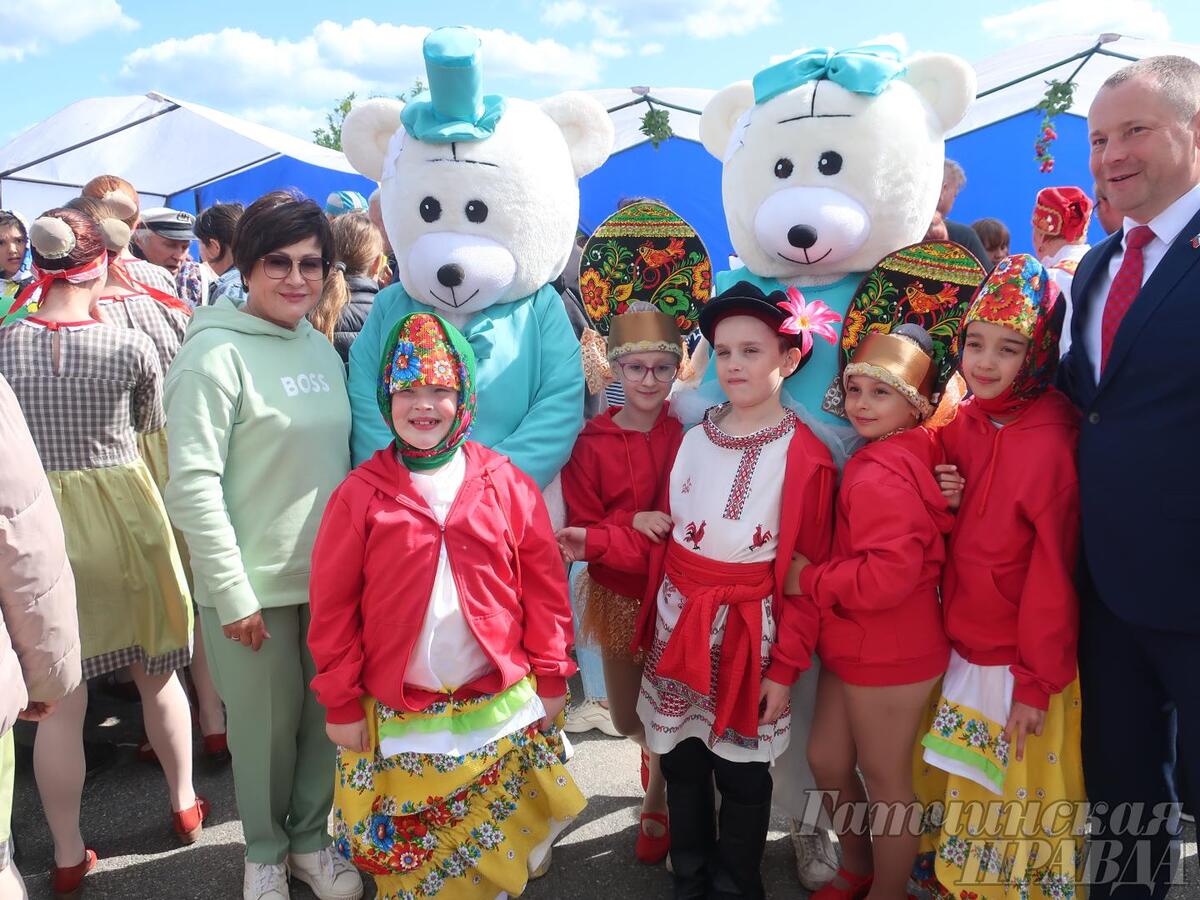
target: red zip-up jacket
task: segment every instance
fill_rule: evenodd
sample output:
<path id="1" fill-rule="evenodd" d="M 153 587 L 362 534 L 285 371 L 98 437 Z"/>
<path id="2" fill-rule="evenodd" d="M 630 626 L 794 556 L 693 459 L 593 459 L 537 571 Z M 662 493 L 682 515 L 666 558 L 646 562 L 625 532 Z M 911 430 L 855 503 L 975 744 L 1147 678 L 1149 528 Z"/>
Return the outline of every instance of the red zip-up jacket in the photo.
<path id="1" fill-rule="evenodd" d="M 855 685 L 877 686 L 915 683 L 944 674 L 950 650 L 943 626 L 937 591 L 945 558 L 945 536 L 955 523 L 932 471 L 942 458 L 937 435 L 926 428 L 914 428 L 860 448 L 846 462 L 837 502 L 833 553 L 828 563 L 808 565 L 801 573 L 800 585 L 822 611 L 818 652 L 822 663 L 842 680 Z"/>
<path id="2" fill-rule="evenodd" d="M 1015 680 L 1013 700 L 1042 709 L 1075 678 L 1079 607 L 1073 581 L 1079 542 L 1079 499 L 1075 457 L 1079 415 L 1064 394 L 1052 389 L 1035 400 L 1015 419 L 999 429 L 971 402 L 964 404 L 942 435 L 947 460 L 958 466 L 966 485 L 950 541 L 949 554 L 941 585 L 945 628 L 955 650 L 968 661 L 980 665 L 1009 665 Z"/>
<path id="3" fill-rule="evenodd" d="M 311 622 L 307 638 L 318 672 L 311 684 L 331 723 L 344 724 L 362 720 L 361 697 L 370 696 L 397 710 L 418 711 L 447 696 L 404 684 L 407 665 L 429 603 L 443 540 L 466 622 L 495 669 L 455 693 L 455 698 L 499 693 L 533 672 L 540 697 L 561 697 L 576 666 L 568 654 L 573 638 L 567 581 L 547 510 L 535 483 L 500 454 L 469 441 L 459 451 L 465 454 L 465 477 L 442 528 L 389 445 L 351 472 L 330 498 L 314 545 L 310 585 Z"/>
<path id="4" fill-rule="evenodd" d="M 561 474 L 567 524 L 587 529 L 586 554 L 589 575 L 599 584 L 625 597 L 641 599 L 646 591 L 648 556 L 643 538 L 632 528 L 633 515 L 655 509 L 683 438 L 682 423 L 669 415 L 669 404 L 665 404 L 650 432 L 626 431 L 612 420 L 618 406 L 589 421 L 576 441 L 572 454 Z M 608 554 L 628 560 L 631 554 L 642 561 L 642 573 L 627 572 L 606 564 Z"/>

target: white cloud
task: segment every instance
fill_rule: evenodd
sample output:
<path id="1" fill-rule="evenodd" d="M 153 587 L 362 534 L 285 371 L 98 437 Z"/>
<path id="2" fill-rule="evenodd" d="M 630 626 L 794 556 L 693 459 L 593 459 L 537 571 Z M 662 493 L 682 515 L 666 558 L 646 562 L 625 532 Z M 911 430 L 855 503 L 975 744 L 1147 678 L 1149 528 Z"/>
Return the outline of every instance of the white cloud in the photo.
<path id="1" fill-rule="evenodd" d="M 3 15 L 3 34 L 0 38 L 0 60 L 22 61 L 26 56 L 42 52 L 54 45 L 70 44 L 99 32 L 111 29 L 131 30 L 138 27 L 138 22 L 126 15 L 117 0 L 90 0 L 86 3 L 80 3 L 75 0 L 13 0 L 5 4 Z"/>
<path id="2" fill-rule="evenodd" d="M 1156 8 L 1152 0 L 1045 0 L 1004 14 L 985 17 L 982 21 L 983 30 L 994 39 L 1027 41 L 1068 34 L 1089 34 L 1110 32 L 1155 39 L 1169 38 L 1170 28 L 1166 14 Z"/>
<path id="3" fill-rule="evenodd" d="M 183 38 L 173 38 L 134 51 L 126 57 L 118 77 L 120 83 L 137 91 L 156 90 L 210 105 L 308 138 L 333 101 L 352 91 L 361 96 L 396 94 L 409 88 L 414 80 L 425 77 L 421 46 L 429 28 L 359 19 L 346 24 L 326 20 L 319 23 L 309 35 L 293 40 L 269 37 L 235 28 Z M 600 80 L 601 60 L 629 53 L 624 46 L 596 40 L 597 47 L 572 48 L 554 39 L 531 40 L 503 29 L 476 29 L 482 43 L 485 77 L 490 83 L 507 78 L 539 82 L 557 90 L 588 86 Z"/>
<path id="4" fill-rule="evenodd" d="M 627 56 L 630 51 L 625 45 L 614 42 L 597 39 L 591 42 L 590 47 L 591 51 L 597 56 L 602 58 L 615 59 L 621 58 Z"/>
<path id="5" fill-rule="evenodd" d="M 577 25 L 584 22 L 601 38 L 627 37 L 631 34 L 678 35 L 701 39 L 714 39 L 747 33 L 778 21 L 780 0 L 690 0 L 681 16 L 679 0 L 599 0 L 587 5 L 579 0 L 553 0 L 543 5 L 542 20 L 553 26 Z"/>
<path id="6" fill-rule="evenodd" d="M 665 49 L 664 44 L 657 42 L 650 42 L 641 46 L 638 54 L 644 57 L 661 54 Z"/>

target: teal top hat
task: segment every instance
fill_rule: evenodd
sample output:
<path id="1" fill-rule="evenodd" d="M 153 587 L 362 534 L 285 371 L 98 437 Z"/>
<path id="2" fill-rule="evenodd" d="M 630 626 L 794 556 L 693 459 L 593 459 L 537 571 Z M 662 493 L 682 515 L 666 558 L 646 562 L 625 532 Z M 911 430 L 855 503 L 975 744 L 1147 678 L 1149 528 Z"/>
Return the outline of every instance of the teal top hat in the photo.
<path id="1" fill-rule="evenodd" d="M 461 27 L 444 27 L 433 30 L 426 37 L 422 45 L 430 91 L 403 106 L 401 121 L 408 134 L 419 141 L 430 143 L 444 143 L 484 140 L 493 133 L 504 111 L 506 101 L 502 95 L 483 95 L 480 56 L 480 40 L 472 31 Z"/>

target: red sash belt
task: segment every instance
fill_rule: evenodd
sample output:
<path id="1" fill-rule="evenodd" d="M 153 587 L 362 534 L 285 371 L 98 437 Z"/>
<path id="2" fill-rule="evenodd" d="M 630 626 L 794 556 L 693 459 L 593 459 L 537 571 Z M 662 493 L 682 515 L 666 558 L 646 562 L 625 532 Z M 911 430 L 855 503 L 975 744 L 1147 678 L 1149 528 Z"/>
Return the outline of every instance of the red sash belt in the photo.
<path id="1" fill-rule="evenodd" d="M 119 257 L 110 257 L 109 266 L 116 276 L 116 280 L 127 289 L 142 292 L 163 305 L 181 312 L 190 317 L 193 311 L 189 305 L 178 298 L 132 278 L 125 264 L 124 260 Z M 121 300 L 120 296 L 113 299 Z"/>
<path id="2" fill-rule="evenodd" d="M 717 561 L 691 551 L 672 540 L 667 549 L 665 567 L 667 576 L 685 599 L 679 617 L 657 667 L 658 675 L 680 682 L 702 696 L 711 691 L 711 633 L 718 606 L 729 606 L 718 665 L 713 734 L 720 736 L 729 728 L 744 737 L 757 738 L 761 675 L 762 599 L 775 593 L 773 561 L 757 563 L 733 563 Z"/>

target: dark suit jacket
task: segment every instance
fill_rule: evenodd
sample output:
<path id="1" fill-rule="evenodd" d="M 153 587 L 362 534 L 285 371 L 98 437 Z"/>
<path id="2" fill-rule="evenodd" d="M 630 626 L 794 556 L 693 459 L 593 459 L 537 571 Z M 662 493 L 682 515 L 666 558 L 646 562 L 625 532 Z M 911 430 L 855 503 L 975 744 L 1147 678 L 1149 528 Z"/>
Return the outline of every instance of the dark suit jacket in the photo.
<path id="1" fill-rule="evenodd" d="M 984 267 L 986 271 L 990 273 L 994 267 L 989 255 L 980 238 L 970 225 L 946 219 L 945 223 L 950 240 L 960 244 L 972 253 Z"/>
<path id="2" fill-rule="evenodd" d="M 1119 231 L 1098 244 L 1080 261 L 1072 286 L 1072 345 L 1062 367 L 1062 384 L 1082 412 L 1078 456 L 1084 554 L 1100 599 L 1124 621 L 1152 628 L 1200 635 L 1200 474 L 1194 455 L 1200 452 L 1200 252 L 1190 242 L 1200 229 L 1198 213 L 1170 246 L 1122 320 L 1098 385 L 1083 336 L 1085 324 L 1104 306 L 1097 287 L 1123 237 Z"/>

